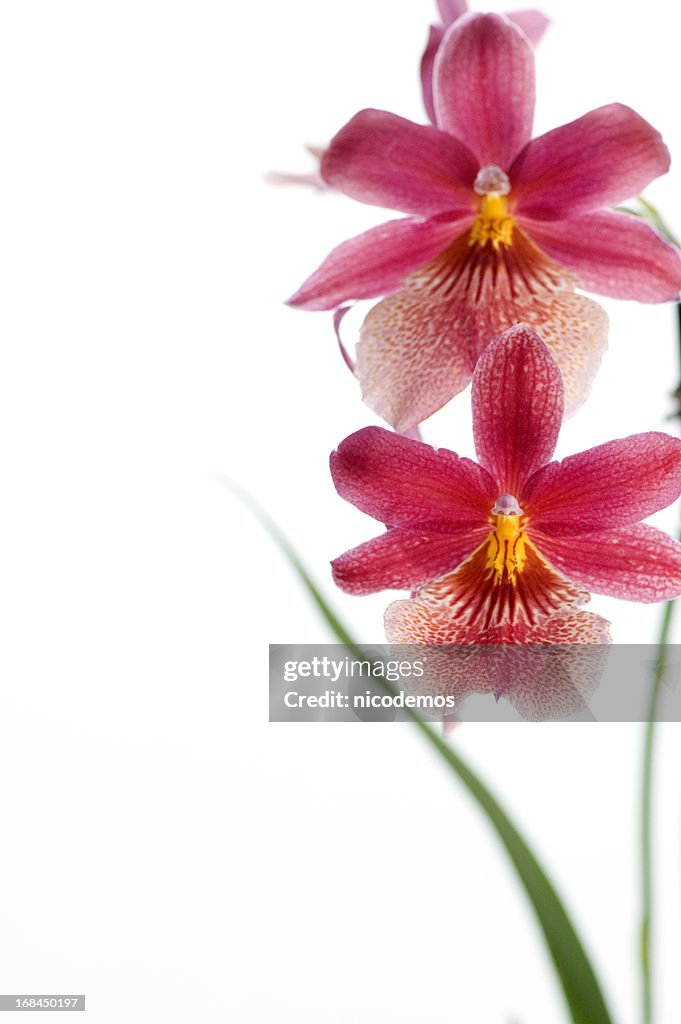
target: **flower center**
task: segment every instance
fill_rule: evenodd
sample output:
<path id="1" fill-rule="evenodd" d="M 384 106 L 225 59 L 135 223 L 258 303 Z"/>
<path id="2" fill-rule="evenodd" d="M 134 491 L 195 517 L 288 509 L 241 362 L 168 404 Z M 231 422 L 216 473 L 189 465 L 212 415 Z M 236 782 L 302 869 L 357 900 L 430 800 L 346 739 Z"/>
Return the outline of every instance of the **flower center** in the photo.
<path id="1" fill-rule="evenodd" d="M 468 239 L 469 247 L 476 244 L 484 248 L 489 242 L 496 251 L 501 245 L 511 246 L 515 219 L 509 214 L 506 197 L 511 189 L 510 181 L 504 171 L 496 165 L 487 165 L 478 172 L 473 187 L 474 191 L 481 197 L 478 216 L 474 220 Z"/>
<path id="2" fill-rule="evenodd" d="M 522 572 L 527 559 L 526 542 L 526 534 L 521 528 L 522 509 L 513 495 L 503 494 L 498 497 L 492 510 L 495 520 L 494 526 L 487 538 L 487 549 L 485 567 L 488 577 L 493 577 L 495 585 L 507 582 L 515 585 L 517 574 Z"/>

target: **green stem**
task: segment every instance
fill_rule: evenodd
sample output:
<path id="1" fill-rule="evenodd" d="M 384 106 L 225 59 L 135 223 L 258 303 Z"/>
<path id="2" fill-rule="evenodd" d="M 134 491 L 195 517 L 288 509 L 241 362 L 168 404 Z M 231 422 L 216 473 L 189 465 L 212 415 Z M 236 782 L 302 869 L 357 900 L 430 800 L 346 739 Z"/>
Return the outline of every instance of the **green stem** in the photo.
<path id="1" fill-rule="evenodd" d="M 681 242 L 677 237 L 669 226 L 660 212 L 651 202 L 642 196 L 638 196 L 635 201 L 639 204 L 639 209 L 634 208 L 622 205 L 614 208 L 617 210 L 627 213 L 645 220 L 650 223 L 665 240 L 677 248 L 681 249 Z"/>
<path id="2" fill-rule="evenodd" d="M 613 1024 L 596 975 L 580 939 L 555 888 L 517 828 L 483 782 L 449 745 L 437 731 L 410 709 L 405 710 L 412 722 L 478 803 L 506 850 L 536 914 L 567 1003 L 573 1024 Z M 298 554 L 274 521 L 246 494 L 232 482 L 221 479 L 223 483 L 245 503 L 262 524 L 288 559 L 339 642 L 345 645 L 355 657 L 364 660 L 367 656 L 331 608 L 311 578 Z M 392 689 L 385 679 L 380 679 L 389 693 Z"/>
<path id="3" fill-rule="evenodd" d="M 664 608 L 649 699 L 643 749 L 641 802 L 641 890 L 642 912 L 640 930 L 640 952 L 642 979 L 642 1001 L 641 1014 L 642 1024 L 653 1024 L 653 990 L 651 945 L 650 941 L 653 918 L 652 807 L 656 722 L 661 686 L 666 672 L 668 655 L 667 648 L 676 601 L 668 601 Z"/>
<path id="4" fill-rule="evenodd" d="M 435 749 L 455 772 L 460 780 L 485 813 L 508 853 L 535 911 L 564 994 L 574 1024 L 605 1024 L 612 1021 L 595 973 L 575 929 L 555 888 L 525 841 L 490 791 L 447 742 L 428 725 L 411 712 L 410 717 Z"/>
<path id="5" fill-rule="evenodd" d="M 644 217 L 649 220 L 662 236 L 671 244 L 677 248 L 681 248 L 681 243 L 667 223 L 658 209 L 648 200 L 642 196 L 638 196 L 637 201 L 642 208 Z"/>

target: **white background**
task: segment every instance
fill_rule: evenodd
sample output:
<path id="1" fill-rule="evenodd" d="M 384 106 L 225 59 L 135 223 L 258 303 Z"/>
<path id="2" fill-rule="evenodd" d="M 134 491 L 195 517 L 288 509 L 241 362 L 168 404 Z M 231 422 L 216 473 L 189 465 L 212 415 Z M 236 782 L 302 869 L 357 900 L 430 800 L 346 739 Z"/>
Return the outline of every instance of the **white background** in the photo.
<path id="1" fill-rule="evenodd" d="M 331 594 L 327 560 L 376 532 L 377 526 L 335 497 L 327 472 L 328 453 L 346 434 L 374 420 L 338 357 L 327 315 L 291 312 L 281 304 L 333 245 L 383 216 L 337 197 L 263 185 L 267 169 L 308 170 L 303 142 L 322 143 L 361 106 L 378 106 L 421 120 L 417 66 L 434 3 L 317 3 L 59 2 L 0 4 L 1 518 L 0 989 L 5 992 L 87 992 L 90 1021 L 322 1024 L 548 1022 L 566 1019 L 535 925 L 506 862 L 476 810 L 411 731 L 400 727 L 267 725 L 267 643 L 325 642 L 329 637 L 277 550 L 215 478 L 229 474 L 268 506 Z M 636 802 L 640 728 L 632 726 L 465 726 L 454 740 L 499 791 L 545 857 L 587 937 L 620 1022 L 636 1021 Z M 657 125 L 680 160 L 676 30 L 664 0 L 644 4 L 546 0 L 554 23 L 539 51 L 538 132 L 612 100 L 628 102 Z M 611 347 L 590 402 L 563 432 L 560 455 L 635 431 L 662 428 L 677 370 L 671 309 L 612 302 Z M 659 761 L 662 1021 L 679 1017 L 678 726 L 662 728 Z M 618 642 L 652 642 L 660 611 L 596 598 L 591 606 L 611 619 Z M 426 440 L 471 453 L 467 395 L 425 424 Z M 385 594 L 360 600 L 334 594 L 335 604 L 362 639 L 380 640 Z M 678 173 L 649 189 L 679 230 Z"/>

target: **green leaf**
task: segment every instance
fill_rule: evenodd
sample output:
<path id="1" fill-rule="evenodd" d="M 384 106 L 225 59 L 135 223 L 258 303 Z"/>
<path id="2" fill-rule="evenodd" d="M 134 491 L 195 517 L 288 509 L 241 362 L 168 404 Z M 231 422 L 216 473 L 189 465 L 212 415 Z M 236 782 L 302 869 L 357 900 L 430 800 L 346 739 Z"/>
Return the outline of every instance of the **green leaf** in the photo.
<path id="1" fill-rule="evenodd" d="M 437 731 L 410 709 L 404 709 L 418 729 L 476 801 L 504 846 L 535 912 L 566 1000 L 573 1024 L 613 1024 L 593 968 L 572 922 L 555 888 L 527 843 L 491 791 Z M 312 579 L 294 548 L 272 519 L 247 495 L 231 482 L 223 481 L 253 512 L 286 557 L 339 642 L 345 645 L 357 657 L 362 658 L 361 645 L 353 639 Z"/>
<path id="2" fill-rule="evenodd" d="M 634 209 L 624 206 L 615 207 L 615 209 L 637 216 L 647 221 L 663 238 L 666 241 L 677 248 L 681 248 L 681 243 L 672 230 L 661 213 L 651 202 L 641 195 L 637 197 L 635 201 L 639 204 L 639 209 Z"/>

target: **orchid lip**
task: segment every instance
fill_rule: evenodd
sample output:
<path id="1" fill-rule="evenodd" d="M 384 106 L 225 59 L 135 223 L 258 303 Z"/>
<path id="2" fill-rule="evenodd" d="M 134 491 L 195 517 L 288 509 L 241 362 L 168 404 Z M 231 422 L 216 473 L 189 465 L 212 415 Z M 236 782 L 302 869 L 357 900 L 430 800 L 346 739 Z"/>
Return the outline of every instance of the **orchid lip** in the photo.
<path id="1" fill-rule="evenodd" d="M 500 494 L 497 498 L 495 503 L 491 511 L 493 515 L 517 516 L 521 516 L 523 512 L 515 496 L 508 494 Z"/>
<path id="2" fill-rule="evenodd" d="M 511 190 L 510 180 L 504 171 L 498 165 L 485 165 L 478 173 L 473 184 L 473 188 L 477 195 L 483 196 L 495 194 L 503 196 L 508 195 Z"/>

